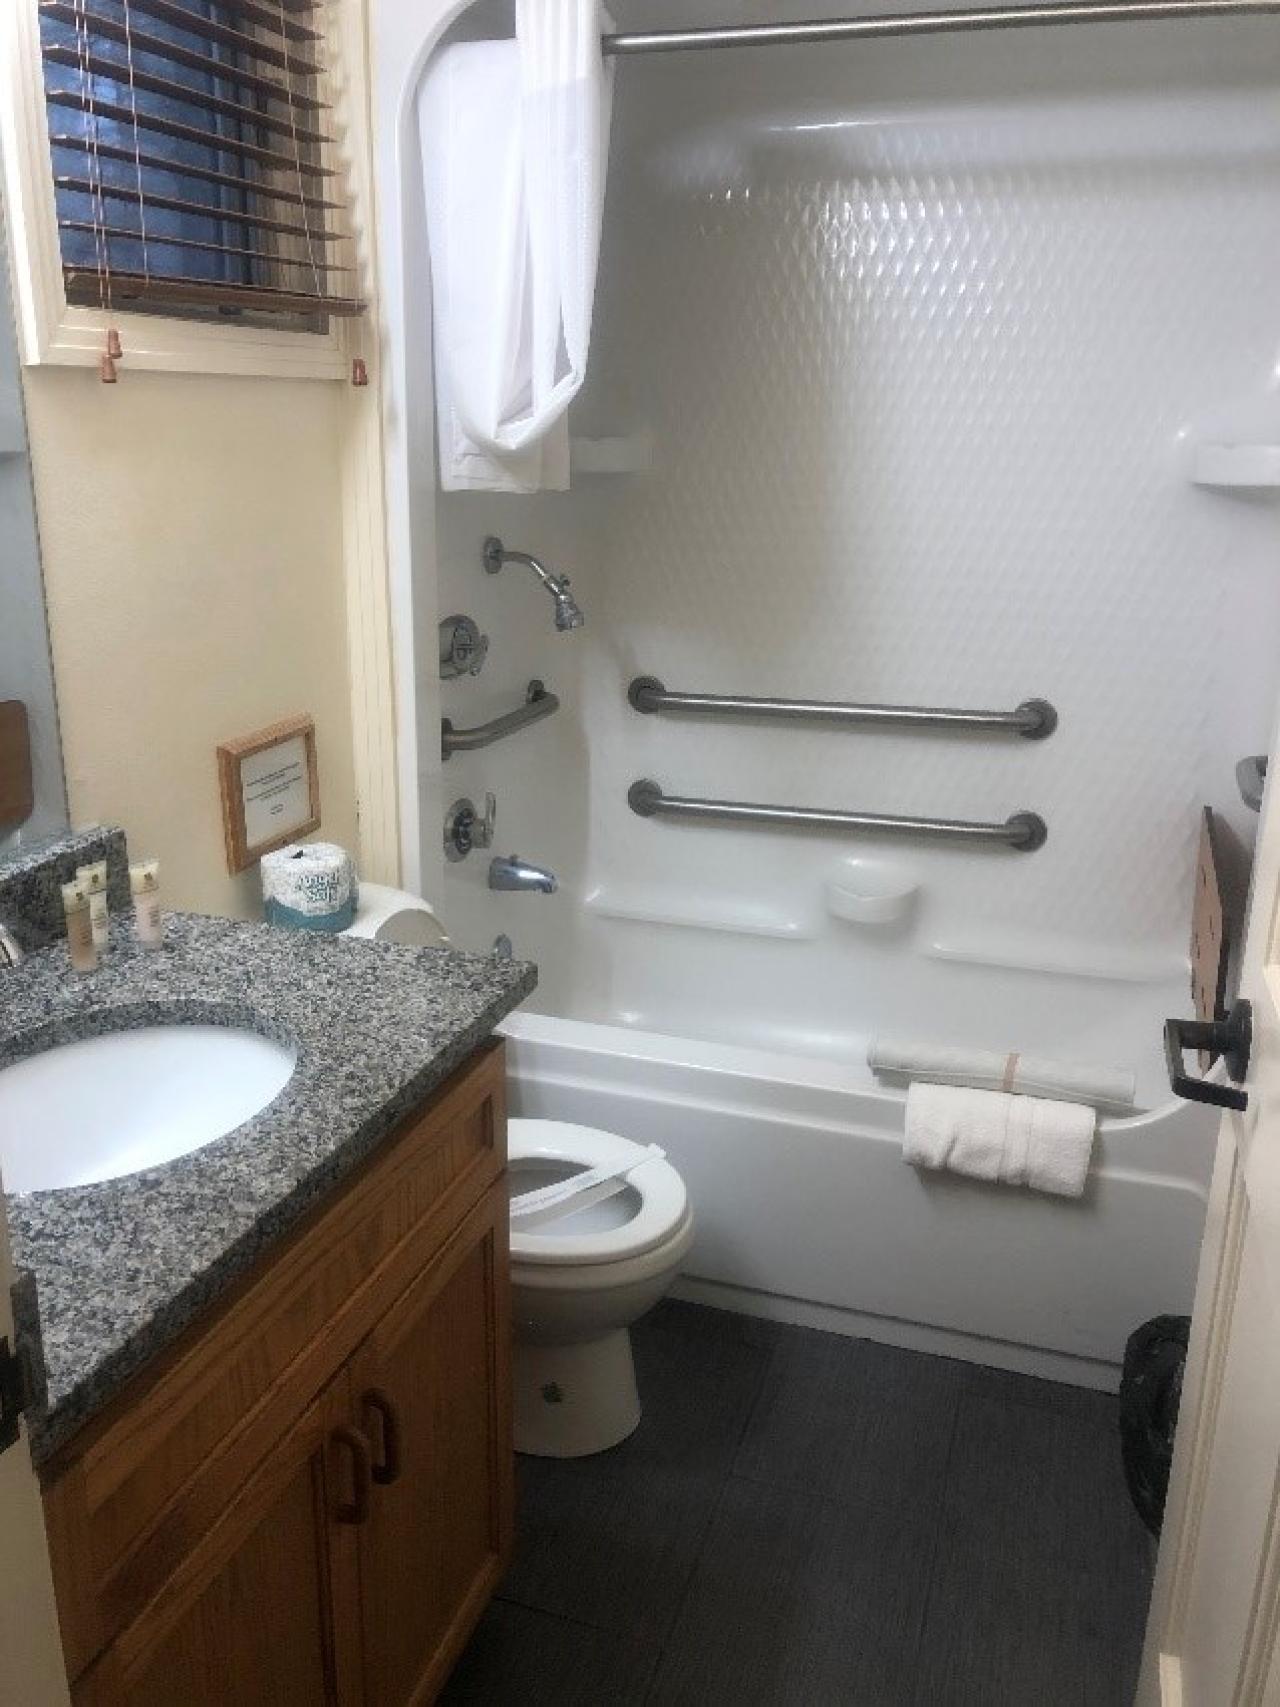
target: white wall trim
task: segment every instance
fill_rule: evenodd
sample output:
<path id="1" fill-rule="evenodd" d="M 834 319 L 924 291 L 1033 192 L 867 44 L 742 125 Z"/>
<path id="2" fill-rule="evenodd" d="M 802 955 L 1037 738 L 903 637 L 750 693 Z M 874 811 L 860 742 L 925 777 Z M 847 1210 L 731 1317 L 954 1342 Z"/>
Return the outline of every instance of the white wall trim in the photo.
<path id="1" fill-rule="evenodd" d="M 382 263 L 384 453 L 391 618 L 394 637 L 402 879 L 414 892 L 437 895 L 441 863 L 438 842 L 425 833 L 421 807 L 423 787 L 439 781 L 439 686 L 434 674 L 418 671 L 418 644 L 437 618 L 438 565 L 434 525 L 435 486 L 429 327 L 429 293 L 413 298 L 410 322 L 408 213 L 417 178 L 417 136 L 413 100 L 423 68 L 445 30 L 467 8 L 468 0 L 426 0 L 416 7 L 380 6 L 374 13 L 373 55 L 376 177 L 383 190 L 379 206 L 379 246 Z M 421 384 L 409 385 L 408 376 L 415 363 Z"/>
<path id="2" fill-rule="evenodd" d="M 394 662 L 388 577 L 382 403 L 385 379 L 380 332 L 369 39 L 369 9 L 364 0 L 343 0 L 336 23 L 341 35 L 335 63 L 343 68 L 342 103 L 354 121 L 347 130 L 364 144 L 351 150 L 350 170 L 357 201 L 370 215 L 362 225 L 361 273 L 369 282 L 370 307 L 364 321 L 351 329 L 368 353 L 369 386 L 351 389 L 343 452 L 343 554 L 345 569 L 354 766 L 359 820 L 358 870 L 369 880 L 396 885 L 401 881 L 401 861 Z"/>

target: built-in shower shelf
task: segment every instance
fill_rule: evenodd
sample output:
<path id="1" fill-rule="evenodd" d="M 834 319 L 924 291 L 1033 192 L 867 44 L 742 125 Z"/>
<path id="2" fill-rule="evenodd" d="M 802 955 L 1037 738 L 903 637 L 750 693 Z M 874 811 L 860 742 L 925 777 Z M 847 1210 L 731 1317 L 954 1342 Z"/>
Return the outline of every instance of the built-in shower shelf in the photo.
<path id="1" fill-rule="evenodd" d="M 750 899 L 737 900 L 719 894 L 703 896 L 637 887 L 597 888 L 585 897 L 584 909 L 603 917 L 634 922 L 798 941 L 811 939 L 815 933 L 810 923 Z"/>
<path id="2" fill-rule="evenodd" d="M 646 472 L 653 466 L 653 437 L 647 430 L 629 435 L 591 438 L 573 436 L 570 441 L 570 473 L 577 475 L 622 475 Z"/>
<path id="3" fill-rule="evenodd" d="M 1156 984 L 1189 976 L 1188 958 L 1176 952 L 1155 952 L 1090 940 L 1078 940 L 1063 936 L 1021 934 L 1016 937 L 985 934 L 981 937 L 957 936 L 934 941 L 925 952 L 931 959 L 1092 980 Z"/>
<path id="4" fill-rule="evenodd" d="M 1280 443 L 1208 443 L 1199 445 L 1195 450 L 1192 479 L 1194 484 L 1210 488 L 1250 490 L 1280 489 Z"/>

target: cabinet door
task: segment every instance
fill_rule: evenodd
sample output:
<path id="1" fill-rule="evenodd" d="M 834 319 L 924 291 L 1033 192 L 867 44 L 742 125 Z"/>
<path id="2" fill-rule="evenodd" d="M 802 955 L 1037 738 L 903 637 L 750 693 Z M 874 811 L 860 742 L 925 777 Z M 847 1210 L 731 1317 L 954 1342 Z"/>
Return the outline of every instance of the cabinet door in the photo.
<path id="1" fill-rule="evenodd" d="M 500 1184 L 477 1205 L 443 1253 L 400 1298 L 355 1355 L 350 1366 L 354 1415 L 373 1445 L 375 1482 L 369 1520 L 359 1531 L 366 1701 L 379 1707 L 399 1707 L 433 1700 L 506 1565 L 510 1547 L 513 1494 L 506 1194 Z"/>
<path id="2" fill-rule="evenodd" d="M 369 1508 L 369 1445 L 351 1424 L 349 1380 L 345 1369 L 312 1404 L 235 1496 L 217 1522 L 156 1599 L 74 1686 L 75 1707 L 264 1707 L 344 1707 L 359 1700 L 359 1587 L 356 1531 Z"/>

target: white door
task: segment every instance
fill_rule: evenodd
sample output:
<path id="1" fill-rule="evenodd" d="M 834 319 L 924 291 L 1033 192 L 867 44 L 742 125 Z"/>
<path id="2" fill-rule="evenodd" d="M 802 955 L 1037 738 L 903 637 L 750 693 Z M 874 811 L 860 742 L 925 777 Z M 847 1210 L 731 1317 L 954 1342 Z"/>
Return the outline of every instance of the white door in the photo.
<path id="1" fill-rule="evenodd" d="M 1257 853 L 1240 991 L 1252 1006 L 1252 1050 L 1245 1080 L 1249 1107 L 1223 1116 L 1199 1276 L 1179 1428 L 1138 1696 L 1139 1707 L 1241 1707 L 1280 1701 L 1280 1353 L 1280 760 L 1274 752 Z"/>
<path id="2" fill-rule="evenodd" d="M 57 1621 L 39 1490 L 24 1435 L 0 1455 L 0 1702 L 23 1707 L 63 1707 L 69 1699 Z M 0 1193 L 0 1332 L 13 1346 L 13 1323 L 10 1310 L 11 1267 L 2 1193 Z"/>

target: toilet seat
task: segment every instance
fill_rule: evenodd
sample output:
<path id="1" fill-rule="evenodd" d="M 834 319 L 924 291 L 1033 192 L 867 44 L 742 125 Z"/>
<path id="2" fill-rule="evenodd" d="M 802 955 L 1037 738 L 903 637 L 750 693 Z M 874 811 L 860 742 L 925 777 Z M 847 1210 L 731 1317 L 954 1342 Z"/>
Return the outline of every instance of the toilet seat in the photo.
<path id="1" fill-rule="evenodd" d="M 653 1157 L 647 1147 L 599 1129 L 552 1120 L 513 1119 L 507 1124 L 510 1161 L 540 1160 L 586 1168 L 631 1166 L 636 1170 L 627 1183 L 641 1201 L 635 1214 L 620 1227 L 573 1233 L 551 1224 L 545 1231 L 511 1232 L 511 1254 L 514 1262 L 555 1266 L 620 1262 L 642 1255 L 665 1243 L 688 1218 L 688 1201 L 683 1179 L 669 1163 Z"/>

